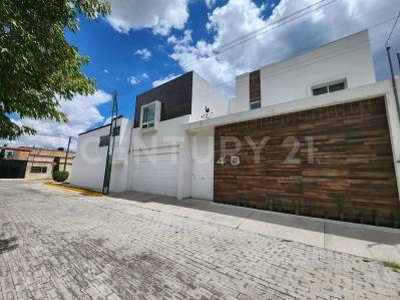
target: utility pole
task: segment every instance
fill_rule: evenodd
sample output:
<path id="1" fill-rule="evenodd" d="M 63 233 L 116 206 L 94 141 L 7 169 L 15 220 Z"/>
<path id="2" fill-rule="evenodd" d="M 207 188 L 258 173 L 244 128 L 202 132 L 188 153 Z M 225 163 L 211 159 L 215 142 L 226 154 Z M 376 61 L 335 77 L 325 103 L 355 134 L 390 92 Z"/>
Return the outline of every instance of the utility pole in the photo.
<path id="1" fill-rule="evenodd" d="M 392 61 L 391 56 L 390 48 L 391 50 L 391 48 L 388 44 L 386 47 L 389 64 L 390 68 L 392 84 L 394 94 L 397 106 L 397 112 L 400 120 L 400 106 L 398 93 L 397 84 L 395 78 Z"/>
<path id="2" fill-rule="evenodd" d="M 114 150 L 115 138 L 114 132 L 117 127 L 118 108 L 117 99 L 117 92 L 118 91 L 114 90 L 113 95 L 111 118 L 110 128 L 109 135 L 106 160 L 104 176 L 102 193 L 104 194 L 108 194 L 109 192 L 110 183 L 112 167 L 113 155 Z"/>
<path id="3" fill-rule="evenodd" d="M 67 149 L 65 157 L 64 166 L 63 171 L 66 171 L 66 168 L 68 156 L 70 147 L 71 139 L 71 137 L 69 137 Z"/>
<path id="4" fill-rule="evenodd" d="M 391 38 L 397 24 L 400 18 L 400 11 L 399 11 L 396 19 L 390 32 L 385 44 L 389 63 L 391 75 L 392 85 L 396 103 L 398 117 L 400 122 L 400 105 L 397 85 L 393 68 L 390 49 L 391 49 L 390 44 Z"/>
<path id="5" fill-rule="evenodd" d="M 31 164 L 31 169 L 33 167 L 35 159 L 36 154 L 35 149 L 35 144 L 32 149 L 33 151 L 32 150 L 33 154 L 33 158 Z M 28 154 L 28 156 L 27 160 L 29 161 L 29 158 L 30 154 Z"/>
<path id="6" fill-rule="evenodd" d="M 400 69 L 400 52 L 397 52 L 397 56 L 399 67 Z"/>

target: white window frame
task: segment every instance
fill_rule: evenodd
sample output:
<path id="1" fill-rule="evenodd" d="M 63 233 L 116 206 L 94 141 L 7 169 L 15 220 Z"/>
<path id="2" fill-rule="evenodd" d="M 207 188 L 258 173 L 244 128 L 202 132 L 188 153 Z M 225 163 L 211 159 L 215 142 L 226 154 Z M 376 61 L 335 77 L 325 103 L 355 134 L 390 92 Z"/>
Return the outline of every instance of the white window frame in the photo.
<path id="1" fill-rule="evenodd" d="M 140 119 L 140 127 L 142 131 L 143 132 L 149 132 L 157 130 L 160 121 L 161 107 L 161 102 L 157 100 L 144 105 L 143 104 L 141 108 Z M 153 121 L 145 122 L 143 122 L 143 118 L 144 110 L 149 107 L 154 105 L 154 117 Z"/>

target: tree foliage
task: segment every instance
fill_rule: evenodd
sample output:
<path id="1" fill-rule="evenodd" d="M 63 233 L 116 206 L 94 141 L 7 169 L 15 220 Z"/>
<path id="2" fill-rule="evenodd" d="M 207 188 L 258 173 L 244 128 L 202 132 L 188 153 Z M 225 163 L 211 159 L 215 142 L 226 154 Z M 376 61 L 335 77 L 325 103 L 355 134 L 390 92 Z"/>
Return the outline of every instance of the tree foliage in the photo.
<path id="1" fill-rule="evenodd" d="M 108 14 L 110 10 L 109 4 L 103 0 L 0 0 L 0 138 L 12 140 L 23 134 L 36 134 L 36 129 L 12 122 L 11 116 L 16 116 L 20 118 L 47 119 L 66 122 L 68 117 L 60 111 L 60 101 L 67 101 L 72 99 L 75 94 L 87 95 L 94 93 L 94 81 L 81 72 L 81 67 L 89 63 L 89 58 L 85 56 L 80 56 L 76 47 L 68 43 L 65 38 L 65 30 L 77 32 L 79 28 L 78 16 L 82 15 L 91 20 L 95 20 L 99 16 Z"/>

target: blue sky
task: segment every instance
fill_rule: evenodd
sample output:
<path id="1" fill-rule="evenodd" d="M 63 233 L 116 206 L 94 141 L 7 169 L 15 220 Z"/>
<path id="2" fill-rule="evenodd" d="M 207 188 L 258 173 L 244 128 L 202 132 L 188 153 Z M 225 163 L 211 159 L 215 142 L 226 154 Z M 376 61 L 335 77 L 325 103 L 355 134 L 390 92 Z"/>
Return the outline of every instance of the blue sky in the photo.
<path id="1" fill-rule="evenodd" d="M 136 95 L 152 88 L 154 81 L 184 73 L 183 69 L 170 56 L 173 51 L 173 46 L 167 42 L 169 36 L 174 35 L 178 36 L 182 34 L 181 30 L 172 28 L 168 36 L 153 33 L 152 28 L 144 28 L 140 30 L 132 30 L 127 33 L 119 33 L 103 18 L 91 23 L 81 16 L 80 21 L 81 30 L 76 34 L 67 32 L 67 39 L 79 48 L 81 55 L 88 55 L 91 59 L 91 63 L 83 69 L 88 76 L 97 79 L 97 88 L 111 94 L 115 88 L 119 93 L 118 101 L 120 113 L 132 119 L 134 112 Z M 192 40 L 205 40 L 211 43 L 214 33 L 207 30 L 206 25 L 210 9 L 204 0 L 190 1 L 188 7 L 190 18 L 185 26 L 185 30 L 192 30 Z M 102 115 L 106 116 L 110 114 L 110 102 L 98 106 Z M 269 1 L 269 6 L 263 12 L 263 16 L 267 18 L 272 12 L 273 7 L 280 1 Z M 214 6 L 225 6 L 228 0 L 215 2 Z M 266 1 L 253 1 L 260 6 Z"/>
<path id="2" fill-rule="evenodd" d="M 234 96 L 234 79 L 237 75 L 292 56 L 364 29 L 369 29 L 377 80 L 387 79 L 389 75 L 384 43 L 400 8 L 400 0 L 223 0 L 110 0 L 112 11 L 110 16 L 89 22 L 80 16 L 80 31 L 74 34 L 66 33 L 67 40 L 77 46 L 81 54 L 90 56 L 91 62 L 83 70 L 89 77 L 97 79 L 96 94 L 89 96 L 76 96 L 72 102 L 62 103 L 61 108 L 69 117 L 69 123 L 61 124 L 46 120 L 14 120 L 38 128 L 37 136 L 26 136 L 10 144 L 49 147 L 65 146 L 69 136 L 73 137 L 73 148 L 75 148 L 78 133 L 103 124 L 110 115 L 112 90 L 116 89 L 119 94 L 119 113 L 133 119 L 136 95 L 150 89 L 155 85 L 188 71 L 194 70 L 230 97 Z M 394 51 L 400 51 L 400 25 L 393 34 L 392 45 Z M 230 47 L 232 41 L 240 41 Z"/>

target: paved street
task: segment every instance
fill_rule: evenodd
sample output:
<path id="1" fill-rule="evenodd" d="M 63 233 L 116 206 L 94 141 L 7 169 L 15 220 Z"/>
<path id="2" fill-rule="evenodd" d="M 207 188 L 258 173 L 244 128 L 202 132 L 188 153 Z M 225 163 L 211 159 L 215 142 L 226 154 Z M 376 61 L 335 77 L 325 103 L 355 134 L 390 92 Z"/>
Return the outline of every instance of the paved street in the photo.
<path id="1" fill-rule="evenodd" d="M 141 208 L 132 201 L 115 199 L 107 197 L 92 198 L 44 186 L 40 183 L 0 180 L 0 299 L 91 299 L 263 299 L 400 299 L 400 275 L 378 262 L 262 235 L 247 232 L 220 225 Z"/>

